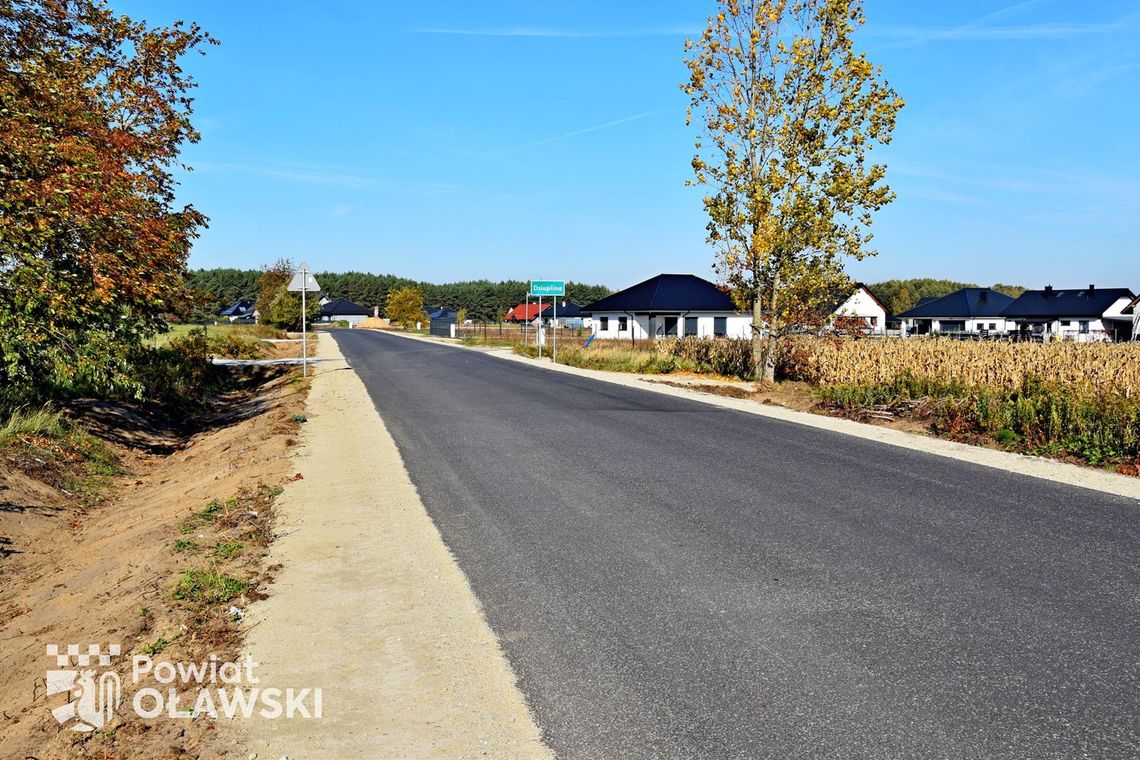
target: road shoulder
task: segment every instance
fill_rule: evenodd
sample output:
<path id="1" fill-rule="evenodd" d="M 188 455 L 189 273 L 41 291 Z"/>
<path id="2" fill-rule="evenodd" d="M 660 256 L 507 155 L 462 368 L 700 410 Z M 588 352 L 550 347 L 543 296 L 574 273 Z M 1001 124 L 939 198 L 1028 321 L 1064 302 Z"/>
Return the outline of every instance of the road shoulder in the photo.
<path id="1" fill-rule="evenodd" d="M 255 719 L 230 724 L 247 747 L 261 757 L 550 757 L 506 659 L 468 583 L 423 506 L 396 447 L 359 378 L 345 363 L 332 334 L 320 342 L 322 362 L 312 385 L 303 442 L 294 461 L 303 478 L 290 486 L 278 501 L 278 535 L 268 562 L 282 566 L 269 598 L 250 609 L 246 651 L 258 662 L 257 675 L 265 686 L 322 689 L 322 719 Z"/>

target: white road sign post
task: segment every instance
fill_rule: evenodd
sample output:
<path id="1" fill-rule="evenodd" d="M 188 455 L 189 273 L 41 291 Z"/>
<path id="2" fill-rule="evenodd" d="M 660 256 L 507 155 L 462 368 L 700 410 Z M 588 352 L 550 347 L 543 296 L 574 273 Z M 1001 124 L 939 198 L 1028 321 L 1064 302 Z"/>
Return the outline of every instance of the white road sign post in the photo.
<path id="1" fill-rule="evenodd" d="M 545 335 L 542 325 L 541 317 L 542 313 L 542 295 L 548 295 L 552 297 L 554 321 L 552 328 L 554 354 L 553 358 L 556 362 L 557 320 L 557 297 L 565 296 L 565 282 L 553 280 L 530 280 L 529 295 L 538 297 L 538 307 L 537 322 L 540 335 L 545 339 Z M 542 357 L 542 346 L 544 341 L 539 341 L 538 357 Z"/>
<path id="2" fill-rule="evenodd" d="M 303 355 L 302 360 L 303 376 L 307 376 L 307 300 L 306 295 L 308 291 L 318 292 L 320 288 L 306 263 L 302 262 L 296 271 L 288 286 L 288 290 L 301 293 L 302 301 L 301 310 Z"/>

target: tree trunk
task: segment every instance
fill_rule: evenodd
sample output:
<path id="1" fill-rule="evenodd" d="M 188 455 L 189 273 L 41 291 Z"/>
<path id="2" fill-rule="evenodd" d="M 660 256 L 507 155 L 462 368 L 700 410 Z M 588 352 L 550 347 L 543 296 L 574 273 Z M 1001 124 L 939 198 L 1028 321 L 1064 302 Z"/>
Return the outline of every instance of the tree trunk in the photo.
<path id="1" fill-rule="evenodd" d="M 763 297 L 757 295 L 753 301 L 753 311 L 751 329 L 751 346 L 754 365 L 754 379 L 761 381 L 766 380 L 765 370 L 767 362 L 766 350 L 767 340 L 764 334 L 763 309 Z"/>
<path id="2" fill-rule="evenodd" d="M 778 315 L 777 308 L 777 296 L 780 285 L 778 276 L 773 279 L 767 297 L 768 308 L 767 313 L 767 325 L 765 329 L 764 298 L 759 292 L 754 300 L 753 317 L 752 351 L 755 366 L 754 373 L 756 379 L 768 383 L 774 383 L 777 352 Z"/>

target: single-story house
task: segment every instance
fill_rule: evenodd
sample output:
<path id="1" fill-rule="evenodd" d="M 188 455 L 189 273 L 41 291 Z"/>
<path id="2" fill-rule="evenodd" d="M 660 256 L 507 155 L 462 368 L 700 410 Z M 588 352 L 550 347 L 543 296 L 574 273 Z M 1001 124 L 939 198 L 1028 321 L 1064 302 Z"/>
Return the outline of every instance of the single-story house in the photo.
<path id="1" fill-rule="evenodd" d="M 870 335 L 885 336 L 889 312 L 883 303 L 862 283 L 856 283 L 853 292 L 838 306 L 832 312 L 830 321 L 833 326 L 837 319 L 844 318 L 861 319 L 866 326 L 865 332 Z"/>
<path id="2" fill-rule="evenodd" d="M 225 317 L 229 322 L 246 321 L 255 319 L 255 302 L 251 299 L 241 299 L 220 312 L 218 316 Z"/>
<path id="3" fill-rule="evenodd" d="M 350 301 L 346 298 L 322 299 L 318 317 L 318 322 L 329 323 L 347 321 L 350 327 L 354 327 L 365 319 L 372 316 L 372 311 Z"/>
<path id="4" fill-rule="evenodd" d="M 429 333 L 432 335 L 446 337 L 456 337 L 456 329 L 458 314 L 456 310 L 448 309 L 444 307 L 427 307 L 425 311 L 429 320 Z"/>
<path id="5" fill-rule="evenodd" d="M 559 324 L 564 327 L 589 327 L 591 323 L 590 314 L 584 311 L 581 306 L 571 301 L 559 299 L 556 304 L 543 301 L 543 309 L 541 313 L 543 323 L 549 325 L 555 318 L 555 305 L 557 306 L 556 317 Z"/>
<path id="6" fill-rule="evenodd" d="M 1090 284 L 1087 289 L 1055 289 L 1048 285 L 1042 290 L 1026 291 L 1003 311 L 1003 315 L 1010 324 L 1010 329 L 1020 337 L 1046 340 L 1056 338 L 1076 341 L 1131 340 L 1134 327 L 1134 316 L 1124 312 L 1136 299 L 1136 294 L 1126 288 L 1098 288 Z"/>
<path id="7" fill-rule="evenodd" d="M 1004 310 L 1014 302 L 1015 298 L 988 288 L 967 287 L 941 297 L 925 298 L 913 308 L 898 315 L 904 326 L 906 334 L 924 335 L 941 333 L 981 335 L 988 334 L 1005 335 L 1010 328 L 1003 314 Z"/>
<path id="8" fill-rule="evenodd" d="M 625 339 L 630 340 L 686 336 L 747 338 L 751 333 L 751 316 L 739 313 L 728 292 L 710 281 L 690 274 L 661 274 L 587 305 L 584 310 L 591 314 L 593 334 L 599 339 Z"/>
<path id="9" fill-rule="evenodd" d="M 509 310 L 504 317 L 504 321 L 514 323 L 531 322 L 539 315 L 539 306 L 536 299 L 534 302 L 519 304 Z"/>

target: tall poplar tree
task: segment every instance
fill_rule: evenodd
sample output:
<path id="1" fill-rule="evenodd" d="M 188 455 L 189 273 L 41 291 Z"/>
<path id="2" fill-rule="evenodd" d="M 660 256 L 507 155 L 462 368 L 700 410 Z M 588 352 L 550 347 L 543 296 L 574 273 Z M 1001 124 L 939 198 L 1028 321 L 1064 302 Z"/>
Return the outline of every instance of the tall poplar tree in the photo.
<path id="1" fill-rule="evenodd" d="M 790 331 L 814 322 L 847 283 L 842 260 L 875 254 L 869 249 L 871 213 L 894 199 L 884 180 L 885 166 L 867 161 L 872 146 L 889 142 L 902 101 L 864 54 L 854 51 L 852 33 L 865 22 L 861 0 L 717 0 L 717 9 L 699 40 L 686 41 L 686 62 L 691 74 L 681 88 L 691 97 L 687 121 L 696 119 L 700 130 L 692 163 L 696 184 L 707 186 L 708 240 L 716 248 L 716 270 L 731 288 L 739 306 L 752 312 L 753 348 L 759 379 L 773 380 L 779 340 Z"/>

